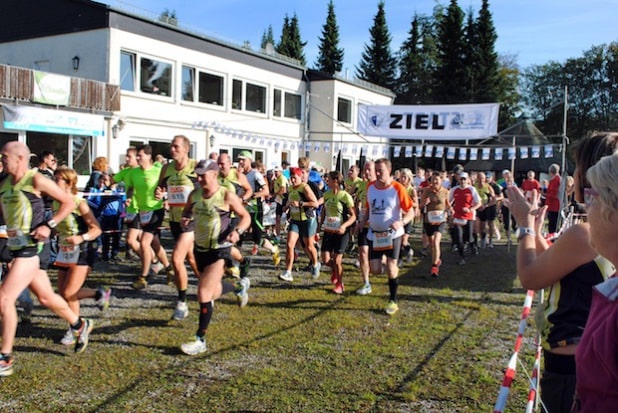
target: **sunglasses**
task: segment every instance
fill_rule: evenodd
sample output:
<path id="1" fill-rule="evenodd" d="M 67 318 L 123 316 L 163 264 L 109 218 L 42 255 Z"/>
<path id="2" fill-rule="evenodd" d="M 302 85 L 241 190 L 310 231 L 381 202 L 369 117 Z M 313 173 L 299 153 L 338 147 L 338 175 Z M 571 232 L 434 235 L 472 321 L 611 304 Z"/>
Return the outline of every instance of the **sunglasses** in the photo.
<path id="1" fill-rule="evenodd" d="M 586 209 L 590 208 L 591 205 L 594 200 L 599 194 L 597 191 L 592 188 L 584 188 L 584 201 L 585 207 Z"/>

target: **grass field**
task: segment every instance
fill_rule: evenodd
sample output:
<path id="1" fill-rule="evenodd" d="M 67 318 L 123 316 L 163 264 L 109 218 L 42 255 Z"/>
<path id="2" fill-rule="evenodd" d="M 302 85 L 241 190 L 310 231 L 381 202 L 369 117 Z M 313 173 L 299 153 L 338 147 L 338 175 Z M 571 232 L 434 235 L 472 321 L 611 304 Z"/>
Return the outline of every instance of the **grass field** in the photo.
<path id="1" fill-rule="evenodd" d="M 167 412 L 200 411 L 209 412 L 492 412 L 505 368 L 512 353 L 525 294 L 516 281 L 514 253 L 501 244 L 494 249 L 485 249 L 462 267 L 456 265 L 457 254 L 446 250 L 440 278 L 429 278 L 430 259 L 417 259 L 400 270 L 399 312 L 391 318 L 382 311 L 387 301 L 388 288 L 385 276 L 373 277 L 373 294 L 364 297 L 353 294 L 361 282 L 353 259 L 346 259 L 345 277 L 346 293 L 340 297 L 331 293 L 330 276 L 325 272 L 316 282 L 308 274 L 294 273 L 295 281 L 290 285 L 277 280 L 278 273 L 267 256 L 256 256 L 252 268 L 249 306 L 239 310 L 232 294 L 218 301 L 208 335 L 209 351 L 195 358 L 181 354 L 178 346 L 192 337 L 198 324 L 194 277 L 190 289 L 190 317 L 182 322 L 170 321 L 177 292 L 165 284 L 165 275 L 157 277 L 145 291 L 132 291 L 130 284 L 137 271 L 137 262 L 107 267 L 97 263 L 88 285 L 111 284 L 115 296 L 108 311 L 101 314 L 91 301 L 82 302 L 82 314 L 96 320 L 89 348 L 78 356 L 58 342 L 68 327 L 51 312 L 37 305 L 30 324 L 19 325 L 15 349 L 15 375 L 0 380 L 0 412 Z M 506 411 L 524 411 L 528 382 L 520 365 Z M 533 328 L 529 328 L 522 351 L 524 366 L 531 370 Z"/>

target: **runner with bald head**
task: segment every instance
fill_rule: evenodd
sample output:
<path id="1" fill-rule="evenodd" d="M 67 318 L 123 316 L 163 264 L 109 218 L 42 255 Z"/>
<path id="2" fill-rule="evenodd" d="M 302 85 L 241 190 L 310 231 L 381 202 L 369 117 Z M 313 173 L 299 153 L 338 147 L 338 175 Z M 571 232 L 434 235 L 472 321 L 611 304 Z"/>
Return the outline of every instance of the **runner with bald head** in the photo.
<path id="1" fill-rule="evenodd" d="M 0 288 L 0 317 L 2 321 L 2 343 L 0 349 L 0 376 L 7 376 L 13 374 L 13 358 L 11 354 L 15 337 L 18 319 L 15 304 L 18 295 L 28 286 L 37 297 L 39 302 L 69 322 L 76 339 L 75 352 L 82 352 L 88 346 L 88 335 L 92 328 L 92 321 L 78 317 L 70 308 L 66 301 L 53 290 L 46 271 L 50 255 L 49 238 L 53 228 L 73 211 L 74 206 L 71 195 L 63 191 L 53 182 L 34 170 L 29 170 L 30 151 L 24 143 L 14 141 L 6 144 L 2 150 L 2 163 L 7 176 L 0 184 L 0 198 L 1 212 L 7 225 L 8 245 L 13 263 Z M 45 221 L 42 195 L 46 195 L 59 202 L 59 207 L 51 219 Z"/>

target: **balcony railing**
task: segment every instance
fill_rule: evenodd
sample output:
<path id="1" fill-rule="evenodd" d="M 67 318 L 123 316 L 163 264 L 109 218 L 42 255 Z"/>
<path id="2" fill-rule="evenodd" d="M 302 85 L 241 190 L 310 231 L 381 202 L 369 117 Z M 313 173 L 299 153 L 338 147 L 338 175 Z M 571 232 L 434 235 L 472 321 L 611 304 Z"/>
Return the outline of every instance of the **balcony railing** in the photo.
<path id="1" fill-rule="evenodd" d="M 70 100 L 67 107 L 77 109 L 106 112 L 111 112 L 120 111 L 120 90 L 119 86 L 81 78 L 71 77 L 71 85 Z M 0 65 L 0 99 L 8 99 L 16 101 L 32 101 L 34 92 L 34 71 L 30 69 L 4 65 Z"/>

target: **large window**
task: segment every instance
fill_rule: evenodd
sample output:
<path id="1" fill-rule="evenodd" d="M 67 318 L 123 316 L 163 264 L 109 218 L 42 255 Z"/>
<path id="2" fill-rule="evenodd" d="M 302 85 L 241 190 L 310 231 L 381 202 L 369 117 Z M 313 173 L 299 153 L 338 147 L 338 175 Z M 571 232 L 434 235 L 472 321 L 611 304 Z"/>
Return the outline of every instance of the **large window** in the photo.
<path id="1" fill-rule="evenodd" d="M 283 117 L 300 120 L 302 117 L 302 96 L 294 93 L 284 92 L 279 89 L 274 89 L 273 94 L 273 116 L 278 117 Z"/>
<path id="2" fill-rule="evenodd" d="M 234 79 L 233 81 L 232 100 L 232 109 L 243 110 L 260 113 L 266 113 L 266 87 Z"/>
<path id="3" fill-rule="evenodd" d="M 57 160 L 57 165 L 67 165 L 75 170 L 80 175 L 89 175 L 91 172 L 91 166 L 93 161 L 92 154 L 92 137 L 88 136 L 69 136 L 61 134 L 55 134 L 35 132 L 27 132 L 27 144 L 33 154 L 37 155 L 45 150 L 53 152 Z"/>
<path id="4" fill-rule="evenodd" d="M 337 116 L 337 120 L 343 122 L 348 123 L 352 123 L 352 104 L 351 100 L 339 97 L 338 99 Z"/>
<path id="5" fill-rule="evenodd" d="M 134 53 L 123 51 L 121 52 L 120 79 L 121 90 L 136 91 L 136 85 L 139 85 L 139 91 L 145 93 L 154 94 L 162 96 L 172 96 L 173 85 L 172 80 L 172 64 L 170 63 L 141 56 L 139 56 Z M 136 62 L 139 62 L 139 70 L 137 70 L 137 66 Z"/>
<path id="6" fill-rule="evenodd" d="M 224 81 L 223 77 L 208 73 L 200 72 L 199 75 L 199 102 L 222 106 L 223 106 L 223 89 Z"/>

